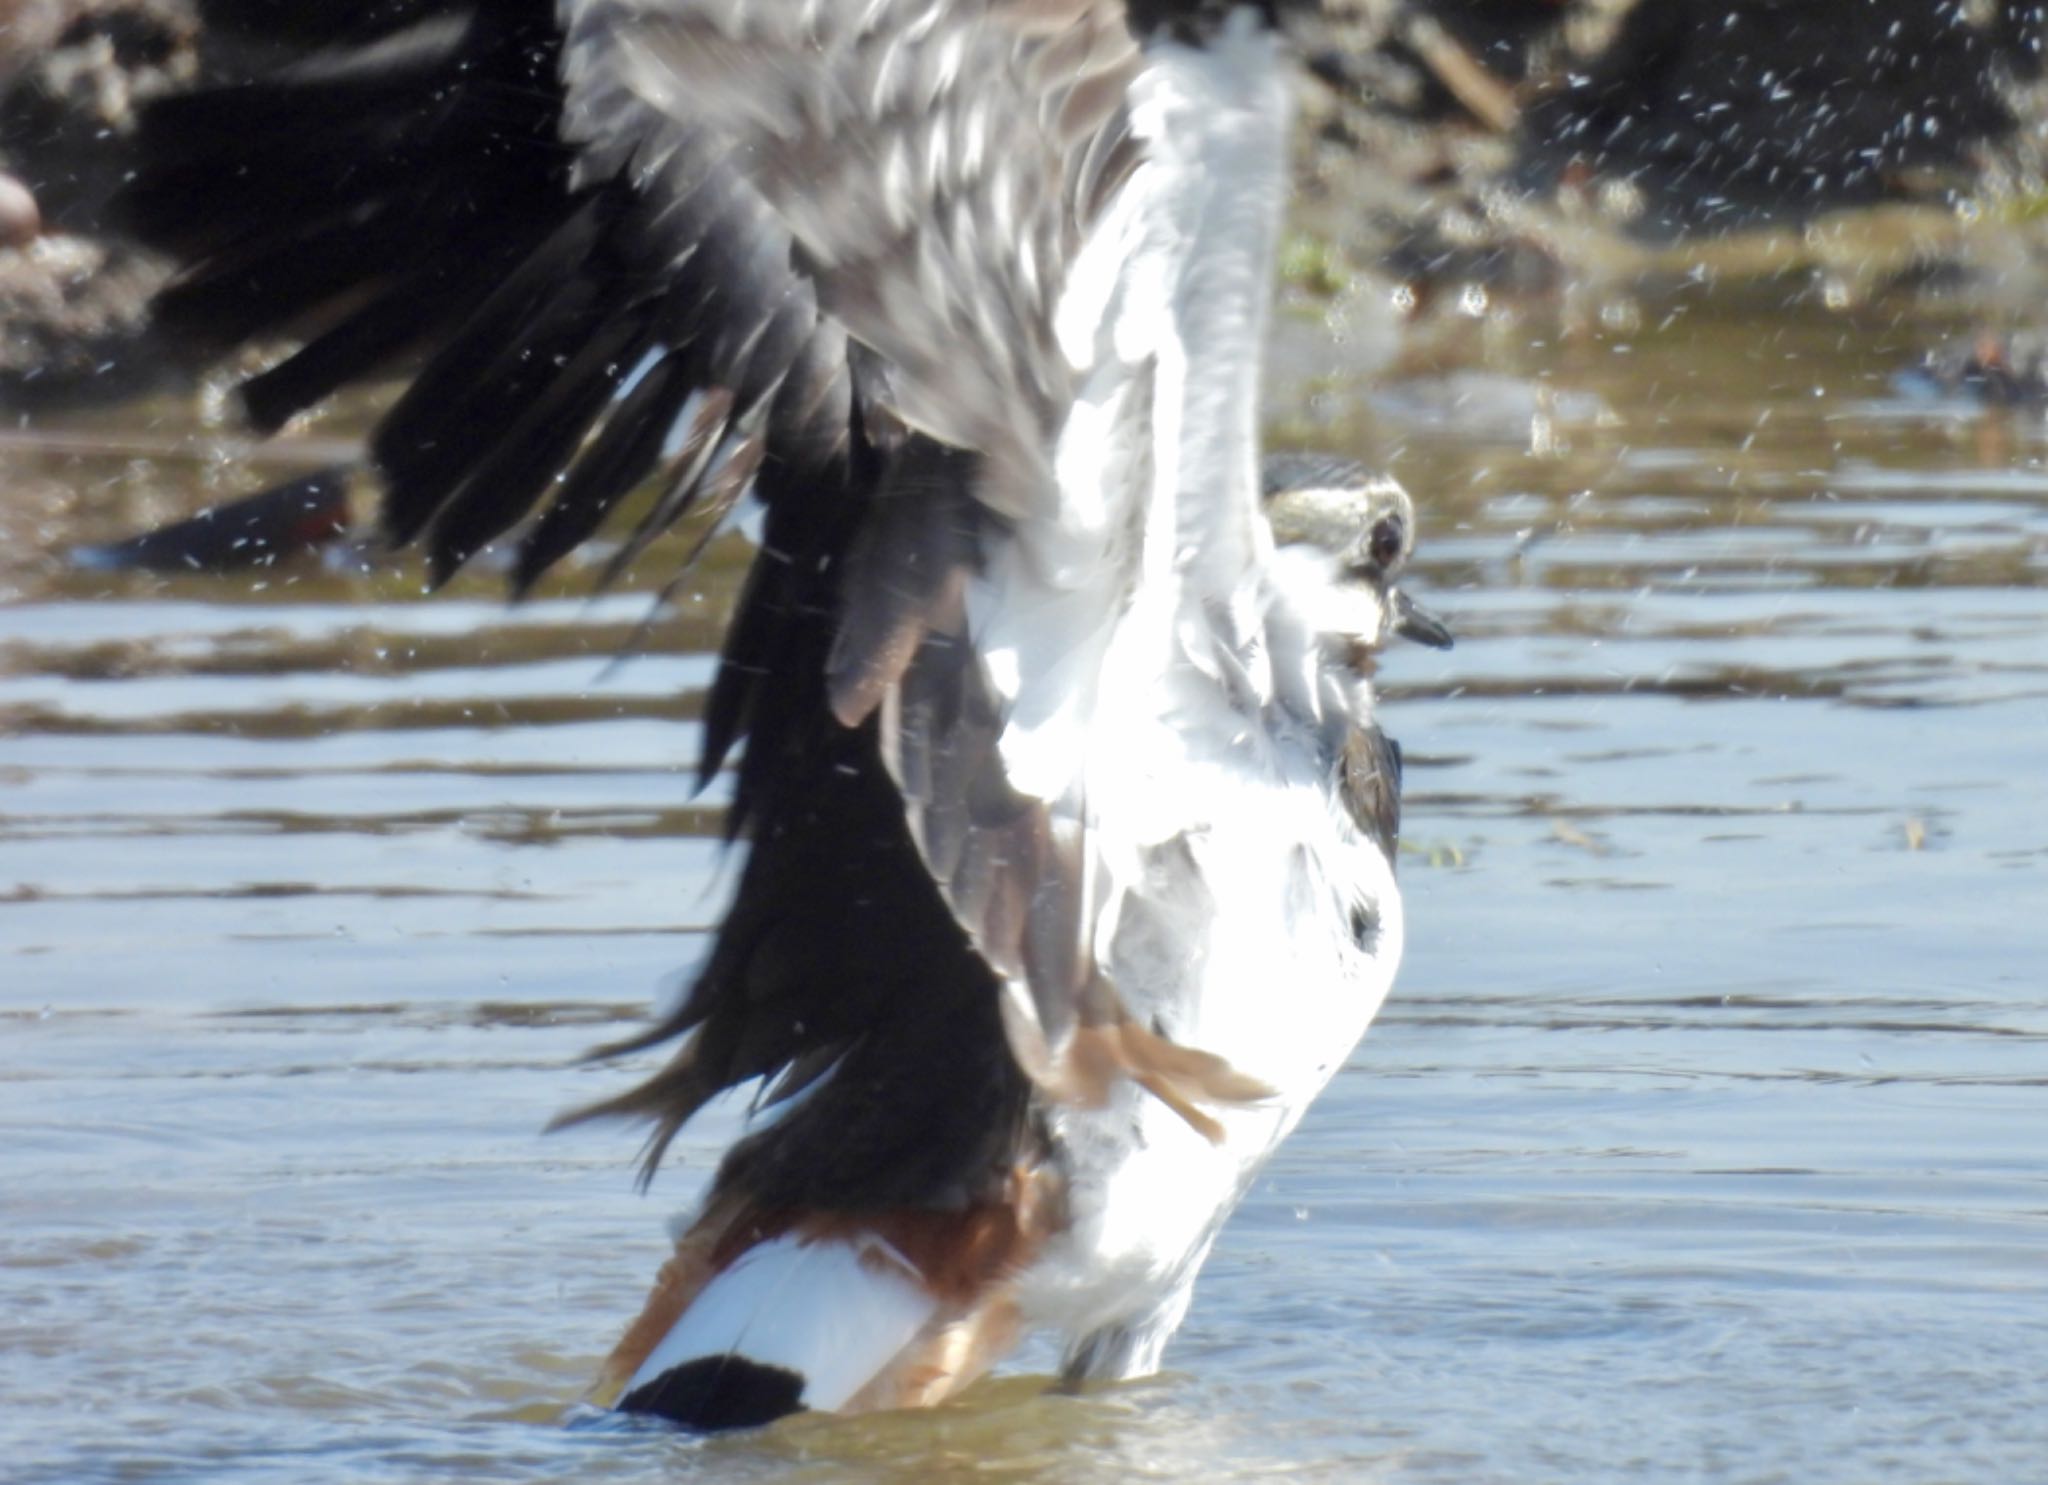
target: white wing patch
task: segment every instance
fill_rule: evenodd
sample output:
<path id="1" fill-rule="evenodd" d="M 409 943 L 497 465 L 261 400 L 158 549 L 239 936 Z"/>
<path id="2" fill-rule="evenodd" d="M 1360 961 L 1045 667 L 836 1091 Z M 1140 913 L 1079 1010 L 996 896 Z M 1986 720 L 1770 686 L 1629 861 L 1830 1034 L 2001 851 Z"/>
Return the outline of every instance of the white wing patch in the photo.
<path id="1" fill-rule="evenodd" d="M 1053 457 L 1059 495 L 1053 510 L 1025 518 L 968 593 L 971 630 L 1009 713 L 1000 750 L 1013 787 L 1041 799 L 1058 800 L 1080 775 L 1089 737 L 1105 730 L 1105 689 L 1125 680 L 1143 689 L 1170 668 L 1184 617 L 1245 634 L 1254 629 L 1271 539 L 1258 513 L 1258 388 L 1275 238 L 1284 200 L 1291 92 L 1278 38 L 1247 8 L 1203 49 L 1169 41 L 1153 45 L 1131 89 L 1131 127 L 1145 157 L 1077 255 L 1055 318 L 1057 341 L 1079 384 Z M 1109 706 L 1130 704 L 1127 687 Z"/>

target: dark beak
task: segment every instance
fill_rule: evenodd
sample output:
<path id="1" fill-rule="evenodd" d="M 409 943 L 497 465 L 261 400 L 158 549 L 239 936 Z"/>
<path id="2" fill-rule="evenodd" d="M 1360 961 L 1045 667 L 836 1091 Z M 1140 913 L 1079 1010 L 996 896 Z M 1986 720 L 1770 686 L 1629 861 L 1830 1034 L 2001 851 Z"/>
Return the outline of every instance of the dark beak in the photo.
<path id="1" fill-rule="evenodd" d="M 1395 589 L 1391 594 L 1394 619 L 1392 630 L 1397 635 L 1432 648 L 1448 649 L 1453 647 L 1454 637 L 1444 622 L 1416 603 L 1403 590 Z"/>

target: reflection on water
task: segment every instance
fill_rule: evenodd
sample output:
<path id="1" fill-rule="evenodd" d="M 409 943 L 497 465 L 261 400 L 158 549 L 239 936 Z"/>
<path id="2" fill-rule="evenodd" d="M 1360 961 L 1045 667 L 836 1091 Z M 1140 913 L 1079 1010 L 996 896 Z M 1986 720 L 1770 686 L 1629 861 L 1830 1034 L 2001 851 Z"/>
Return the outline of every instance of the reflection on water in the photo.
<path id="1" fill-rule="evenodd" d="M 1324 379 L 1278 417 L 1289 430 L 1390 463 L 1426 511 L 1419 592 L 1459 629 L 1455 652 L 1403 651 L 1385 667 L 1389 719 L 1408 747 L 1410 955 L 1395 1002 L 1226 1234 L 1165 1378 L 1073 1400 L 1019 1376 L 936 1415 L 800 1422 L 762 1437 L 701 1443 L 638 1430 L 557 1426 L 639 1293 L 732 1116 L 697 1129 L 647 1201 L 632 1192 L 630 1132 L 537 1133 L 549 1115 L 631 1075 L 574 1060 L 631 1020 L 701 952 L 724 887 L 711 791 L 690 793 L 705 658 L 740 555 L 729 550 L 629 664 L 644 597 L 556 597 L 508 610 L 483 578 L 424 602 L 409 572 L 298 564 L 252 580 L 66 576 L 53 553 L 325 461 L 351 426 L 254 469 L 178 432 L 175 408 L 0 439 L 9 606 L 0 610 L 0 1438 L 17 1479 L 1295 1479 L 1364 1480 L 2025 1478 L 2036 1472 L 2048 1397 L 2042 868 L 2048 856 L 2048 470 L 2038 421 L 1895 401 L 1890 377 L 1941 323 L 1909 299 L 1848 310 L 1690 292 L 1573 321 L 1482 326 L 1415 384 Z"/>

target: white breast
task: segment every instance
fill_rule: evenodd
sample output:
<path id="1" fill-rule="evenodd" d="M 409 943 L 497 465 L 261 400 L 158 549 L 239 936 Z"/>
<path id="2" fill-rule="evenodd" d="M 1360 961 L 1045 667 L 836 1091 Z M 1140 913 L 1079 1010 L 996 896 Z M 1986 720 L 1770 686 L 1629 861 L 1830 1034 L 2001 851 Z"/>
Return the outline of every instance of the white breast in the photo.
<path id="1" fill-rule="evenodd" d="M 1121 1375 L 1153 1369 L 1210 1244 L 1263 1163 L 1354 1049 L 1391 986 L 1402 948 L 1401 905 L 1391 869 L 1380 849 L 1357 832 L 1333 794 L 1334 780 L 1312 737 L 1282 716 L 1276 728 L 1213 703 L 1206 722 L 1185 713 L 1090 769 L 1090 788 L 1105 797 L 1178 799 L 1185 826 L 1167 839 L 1126 840 L 1106 855 L 1117 878 L 1105 965 L 1130 1012 L 1184 1045 L 1215 1053 L 1273 1090 L 1273 1097 L 1248 1106 L 1211 1109 L 1226 1133 L 1213 1144 L 1155 1098 L 1126 1084 L 1102 1110 L 1058 1110 L 1053 1125 L 1070 1183 L 1073 1225 L 1056 1254 L 1034 1274 L 1025 1302 L 1036 1318 L 1080 1337 L 1110 1325 L 1157 1331 L 1153 1345 L 1136 1345 Z"/>
<path id="2" fill-rule="evenodd" d="M 1077 264 L 1058 327 L 1082 391 L 1057 453 L 1061 517 L 1022 524 L 969 593 L 976 638 L 1007 709 L 1002 755 L 1013 783 L 1080 827 L 1095 869 L 1094 956 L 1132 1017 L 1180 1045 L 1216 1054 L 1273 1091 L 1256 1104 L 1206 1109 L 1224 1128 L 1213 1143 L 1153 1094 L 1122 1081 L 1102 1109 L 1053 1108 L 1049 1116 L 1069 1190 L 1070 1227 L 1018 1285 L 1026 1319 L 1067 1334 L 1070 1366 L 1097 1378 L 1154 1370 L 1210 1244 L 1263 1162 L 1356 1045 L 1388 989 L 1402 945 L 1398 896 L 1385 855 L 1358 833 L 1337 797 L 1333 720 L 1320 712 L 1322 645 L 1299 602 L 1277 580 L 1256 486 L 1258 373 L 1289 126 L 1288 76 L 1278 39 L 1247 9 L 1202 48 L 1155 43 L 1132 90 L 1132 126 L 1148 157 Z"/>

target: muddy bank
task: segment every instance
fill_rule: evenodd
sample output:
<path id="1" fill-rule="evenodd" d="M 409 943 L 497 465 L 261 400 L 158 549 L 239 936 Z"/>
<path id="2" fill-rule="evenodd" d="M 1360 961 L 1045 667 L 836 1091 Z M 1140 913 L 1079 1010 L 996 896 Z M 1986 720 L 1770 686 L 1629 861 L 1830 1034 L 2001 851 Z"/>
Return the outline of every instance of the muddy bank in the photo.
<path id="1" fill-rule="evenodd" d="M 1567 283 L 1692 275 L 1767 276 L 1808 269 L 1843 276 L 1859 294 L 1880 280 L 1983 273 L 1967 232 L 1976 223 L 2006 224 L 2038 215 L 2043 197 L 2044 5 L 2007 0 L 1967 5 L 1900 0 L 1827 7 L 1797 0 L 1354 0 L 1312 68 L 1326 86 L 1309 104 L 1315 143 L 1307 167 L 1310 230 L 1342 248 L 1353 266 L 1406 283 L 1417 303 L 1467 285 L 1497 294 L 1545 294 Z"/>
<path id="2" fill-rule="evenodd" d="M 1310 44 L 1300 229 L 1314 251 L 1295 254 L 1298 284 L 1329 292 L 1362 275 L 1380 292 L 1395 283 L 1410 314 L 1465 293 L 1547 297 L 1572 282 L 1696 272 L 1699 257 L 1668 255 L 1707 240 L 1715 274 L 1835 273 L 1859 291 L 1903 276 L 1980 273 L 1967 232 L 1972 221 L 2026 218 L 2042 205 L 2042 54 L 2047 5 L 2007 0 L 1938 5 L 1912 0 L 1822 6 L 1795 0 L 1339 0 Z M 137 113 L 154 97 L 247 67 L 286 46 L 339 39 L 368 25 L 357 8 L 315 9 L 281 0 L 0 0 L 0 408 L 110 399 L 185 376 L 175 349 L 149 337 L 145 306 L 168 270 L 110 230 L 109 203 L 129 171 Z M 375 16 L 429 14 L 449 0 L 401 0 Z"/>
<path id="3" fill-rule="evenodd" d="M 1532 197 L 1584 194 L 1621 229 L 1646 237 L 1737 230 L 1807 219 L 1819 212 L 1923 199 L 1982 188 L 1988 172 L 2002 185 L 2041 162 L 2023 132 L 2044 117 L 2038 98 L 2048 11 L 2038 0 L 1865 0 L 1840 6 L 1780 0 L 1345 0 L 1345 19 L 1315 66 L 1347 104 L 1425 125 L 1464 125 L 1502 137 L 1493 164 L 1500 182 Z"/>
<path id="4" fill-rule="evenodd" d="M 192 84 L 199 75 L 199 16 L 188 0 L 0 0 L 0 404 L 20 407 L 130 394 L 161 379 L 165 360 L 146 340 L 146 305 L 167 274 L 167 265 L 106 232 L 107 207 L 132 162 L 127 148 L 140 110 L 150 99 Z"/>

